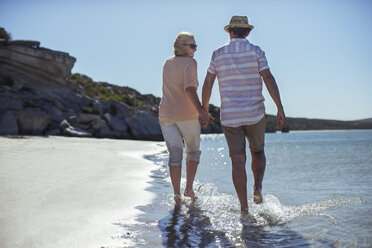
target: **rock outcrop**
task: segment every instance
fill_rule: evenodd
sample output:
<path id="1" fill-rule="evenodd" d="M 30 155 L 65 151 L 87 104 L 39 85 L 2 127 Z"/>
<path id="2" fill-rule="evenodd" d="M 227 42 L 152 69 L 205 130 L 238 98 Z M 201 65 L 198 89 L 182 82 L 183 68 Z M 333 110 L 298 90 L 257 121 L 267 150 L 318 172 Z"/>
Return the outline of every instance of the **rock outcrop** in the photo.
<path id="1" fill-rule="evenodd" d="M 17 84 L 20 84 L 24 87 L 31 87 L 40 95 L 53 93 L 60 94 L 63 92 L 67 94 L 76 88 L 76 84 L 71 83 L 68 79 L 76 59 L 67 53 L 55 51 L 40 47 L 40 43 L 35 41 L 11 41 L 2 40 L 0 43 L 0 73 L 10 78 L 15 79 Z"/>
<path id="2" fill-rule="evenodd" d="M 105 99 L 87 96 L 83 86 L 70 80 L 71 70 L 76 60 L 68 54 L 40 47 L 40 43 L 36 41 L 11 41 L 0 40 L 0 135 L 64 135 L 80 137 L 123 138 L 150 140 L 163 140 L 156 114 L 157 109 L 153 107 L 140 110 L 114 99 Z M 129 103 L 133 103 L 131 98 L 125 98 Z M 105 86 L 105 91 L 110 91 L 110 87 Z"/>
<path id="3" fill-rule="evenodd" d="M 4 135 L 15 135 L 19 134 L 17 121 L 12 112 L 13 111 L 6 111 L 0 115 L 0 126 L 1 134 Z"/>
<path id="4" fill-rule="evenodd" d="M 142 95 L 137 91 L 128 87 L 122 87 L 103 82 L 95 82 L 87 76 L 76 73 L 71 75 L 71 70 L 76 60 L 67 53 L 55 51 L 40 47 L 40 43 L 36 41 L 12 40 L 0 39 L 0 135 L 64 135 L 80 137 L 91 137 L 129 139 L 158 140 L 163 139 L 159 123 L 157 117 L 160 98 L 150 95 Z M 296 130 L 345 129 L 372 129 L 372 121 L 352 121 L 316 120 L 296 118 L 287 118 L 288 128 L 284 131 Z M 211 125 L 202 128 L 202 133 L 222 133 L 219 119 L 220 109 L 210 104 L 209 111 L 215 119 Z M 266 132 L 278 132 L 275 116 L 267 115 Z"/>

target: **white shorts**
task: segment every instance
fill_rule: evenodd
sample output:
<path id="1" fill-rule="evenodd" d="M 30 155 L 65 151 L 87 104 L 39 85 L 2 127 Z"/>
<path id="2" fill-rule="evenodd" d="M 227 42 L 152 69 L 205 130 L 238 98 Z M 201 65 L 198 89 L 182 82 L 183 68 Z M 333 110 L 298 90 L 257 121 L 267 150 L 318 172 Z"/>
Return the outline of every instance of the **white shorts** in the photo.
<path id="1" fill-rule="evenodd" d="M 199 162 L 201 153 L 200 148 L 200 132 L 201 128 L 198 120 L 192 120 L 188 121 L 184 121 L 171 123 L 161 124 L 161 129 L 168 149 L 169 155 L 169 166 L 182 166 L 183 148 L 184 143 L 186 154 L 186 161 L 192 161 Z"/>

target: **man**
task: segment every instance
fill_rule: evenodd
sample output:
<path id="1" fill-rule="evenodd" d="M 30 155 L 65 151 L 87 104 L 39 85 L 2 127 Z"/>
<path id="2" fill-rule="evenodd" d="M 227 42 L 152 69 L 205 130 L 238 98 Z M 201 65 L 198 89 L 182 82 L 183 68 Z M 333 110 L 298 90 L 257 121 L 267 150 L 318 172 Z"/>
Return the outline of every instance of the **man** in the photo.
<path id="1" fill-rule="evenodd" d="M 214 81 L 217 75 L 219 85 L 221 104 L 221 121 L 222 127 L 229 149 L 229 153 L 232 163 L 232 175 L 234 186 L 240 202 L 242 214 L 248 214 L 247 189 L 246 187 L 247 179 L 245 167 L 246 159 L 245 136 L 248 139 L 252 160 L 251 166 L 254 177 L 254 187 L 253 192 L 254 202 L 258 204 L 262 202 L 262 183 L 265 171 L 266 161 L 264 150 L 264 144 L 265 126 L 266 118 L 265 113 L 264 98 L 262 94 L 262 78 L 277 108 L 277 120 L 279 128 L 283 129 L 286 123 L 286 119 L 281 101 L 277 84 L 268 66 L 265 54 L 259 47 L 252 44 L 246 39 L 249 33 L 254 27 L 248 23 L 248 16 L 233 16 L 229 24 L 223 29 L 230 34 L 230 42 L 214 51 L 212 57 L 204 83 L 202 94 L 202 106 L 207 111 Z M 204 119 L 200 119 L 201 125 L 207 125 L 210 120 Z"/>

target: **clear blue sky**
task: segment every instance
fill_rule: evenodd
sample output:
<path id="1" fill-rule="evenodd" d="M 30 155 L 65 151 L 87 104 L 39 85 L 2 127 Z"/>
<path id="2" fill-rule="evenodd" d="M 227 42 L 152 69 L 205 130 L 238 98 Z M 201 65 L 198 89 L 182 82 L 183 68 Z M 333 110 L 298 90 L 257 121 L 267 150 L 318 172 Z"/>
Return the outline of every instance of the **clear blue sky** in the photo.
<path id="1" fill-rule="evenodd" d="M 108 0 L 104 1 L 88 0 L 0 0 L 0 25 L 12 34 L 13 39 L 27 39 L 40 41 L 43 47 L 66 52 L 78 59 L 72 71 L 87 75 L 95 80 L 134 88 L 143 94 L 148 93 L 161 97 L 162 75 L 162 67 L 165 60 L 173 55 L 173 40 L 179 31 L 189 31 L 195 35 L 198 48 L 195 58 L 198 62 L 199 84 L 202 86 L 213 50 L 228 42 L 228 35 L 223 28 L 234 14 L 247 15 L 251 24 L 255 26 L 248 38 L 252 43 L 260 46 L 266 53 L 271 70 L 277 81 L 287 116 L 326 119 L 352 120 L 372 117 L 372 1 L 368 0 L 272 0 L 242 1 L 194 0 L 182 1 Z M 276 114 L 275 105 L 265 89 L 264 94 L 267 114 Z M 211 102 L 219 106 L 218 86 L 216 81 L 213 91 Z"/>

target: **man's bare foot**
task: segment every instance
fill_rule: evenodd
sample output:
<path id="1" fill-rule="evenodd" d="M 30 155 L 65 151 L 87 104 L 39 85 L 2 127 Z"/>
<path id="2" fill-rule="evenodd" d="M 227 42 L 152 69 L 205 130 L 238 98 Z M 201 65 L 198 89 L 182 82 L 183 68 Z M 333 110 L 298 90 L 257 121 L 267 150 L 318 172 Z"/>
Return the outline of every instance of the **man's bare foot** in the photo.
<path id="1" fill-rule="evenodd" d="M 249 214 L 248 210 L 248 206 L 247 208 L 242 208 L 241 211 L 241 216 L 244 216 Z"/>
<path id="2" fill-rule="evenodd" d="M 263 202 L 263 198 L 261 192 L 256 191 L 255 193 L 254 191 L 254 194 L 253 199 L 256 204 L 261 204 Z"/>
<path id="3" fill-rule="evenodd" d="M 251 225 L 253 223 L 257 223 L 257 221 L 256 219 L 253 215 L 248 213 L 248 208 L 246 211 L 242 211 L 240 217 L 240 221 L 241 221 L 243 225 Z"/>

